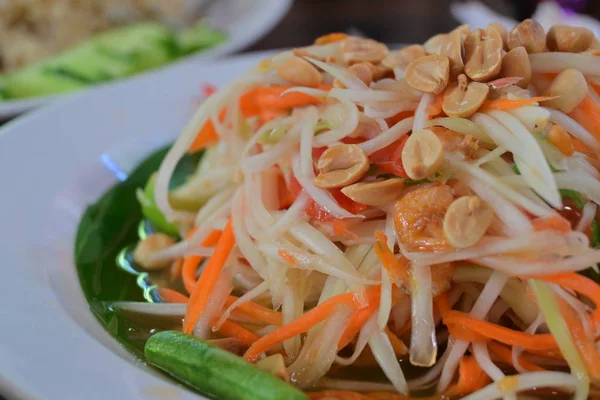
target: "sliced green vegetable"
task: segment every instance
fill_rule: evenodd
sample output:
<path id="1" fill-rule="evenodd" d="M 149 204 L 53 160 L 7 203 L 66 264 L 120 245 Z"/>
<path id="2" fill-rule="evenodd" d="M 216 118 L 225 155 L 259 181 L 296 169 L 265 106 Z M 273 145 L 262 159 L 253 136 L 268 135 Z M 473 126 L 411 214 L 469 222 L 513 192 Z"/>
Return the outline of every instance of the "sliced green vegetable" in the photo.
<path id="1" fill-rule="evenodd" d="M 7 98 L 5 90 L 6 80 L 4 76 L 0 76 L 0 100 Z"/>
<path id="2" fill-rule="evenodd" d="M 146 184 L 144 190 L 139 189 L 136 193 L 139 202 L 141 206 L 144 217 L 148 219 L 157 230 L 172 236 L 176 236 L 179 234 L 178 229 L 176 224 L 170 223 L 167 221 L 164 215 L 157 206 L 155 200 L 154 191 L 156 176 L 156 174 L 153 174 Z"/>
<path id="3" fill-rule="evenodd" d="M 100 51 L 105 53 L 113 57 L 128 61 L 135 65 L 137 71 L 153 68 L 164 64 L 179 56 L 173 33 L 166 27 L 158 23 L 150 22 L 145 22 L 124 27 L 120 29 L 108 31 L 93 38 L 92 41 Z"/>
<path id="4" fill-rule="evenodd" d="M 88 83 L 97 83 L 124 77 L 134 72 L 137 67 L 133 62 L 116 58 L 98 51 L 97 47 L 92 43 L 86 43 L 61 54 L 42 65 L 46 70 L 64 74 L 68 76 L 75 77 Z"/>
<path id="5" fill-rule="evenodd" d="M 75 77 L 54 71 L 50 71 L 38 65 L 35 65 L 10 74 L 6 77 L 4 85 L 4 93 L 7 98 L 20 98 L 31 97 L 62 93 L 72 91 L 86 86 L 88 82 Z"/>
<path id="6" fill-rule="evenodd" d="M 201 50 L 218 45 L 226 40 L 226 35 L 222 32 L 211 28 L 206 21 L 202 20 L 192 27 L 185 29 L 177 35 L 176 40 L 180 52 L 185 55 Z"/>
<path id="7" fill-rule="evenodd" d="M 567 189 L 560 189 L 559 191 L 561 195 L 561 197 L 566 198 L 572 199 L 576 204 L 579 209 L 583 209 L 583 208 L 585 204 L 580 193 L 576 191 Z"/>
<path id="8" fill-rule="evenodd" d="M 149 338 L 145 346 L 144 354 L 148 362 L 180 381 L 206 394 L 219 399 L 229 400 L 307 400 L 307 396 L 299 390 L 268 373 L 262 371 L 250 364 L 244 359 L 189 335 L 173 331 L 165 331 L 156 334 Z"/>

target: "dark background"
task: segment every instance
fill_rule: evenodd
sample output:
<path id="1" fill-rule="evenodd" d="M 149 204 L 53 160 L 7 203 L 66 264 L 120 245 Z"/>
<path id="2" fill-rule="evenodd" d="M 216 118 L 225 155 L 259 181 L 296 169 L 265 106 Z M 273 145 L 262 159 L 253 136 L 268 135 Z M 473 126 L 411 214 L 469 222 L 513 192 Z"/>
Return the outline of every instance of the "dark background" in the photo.
<path id="1" fill-rule="evenodd" d="M 354 29 L 367 36 L 385 43 L 419 43 L 438 33 L 449 31 L 459 23 L 450 14 L 451 0 L 296 0 L 288 15 L 272 32 L 247 51 L 307 45 L 313 42 L 316 37 L 328 33 L 338 31 L 349 33 L 349 30 Z M 517 20 L 530 18 L 539 0 L 480 0 L 496 11 Z M 600 19 L 600 0 L 558 0 L 560 4 L 572 10 L 582 13 L 588 13 Z"/>

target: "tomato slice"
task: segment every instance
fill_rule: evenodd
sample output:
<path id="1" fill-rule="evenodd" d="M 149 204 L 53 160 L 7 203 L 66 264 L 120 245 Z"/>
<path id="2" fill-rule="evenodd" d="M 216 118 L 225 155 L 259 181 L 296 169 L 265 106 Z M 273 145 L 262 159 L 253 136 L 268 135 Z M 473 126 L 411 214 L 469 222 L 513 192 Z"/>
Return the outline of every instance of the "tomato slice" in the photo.
<path id="1" fill-rule="evenodd" d="M 338 204 L 347 211 L 353 214 L 357 214 L 367 209 L 368 206 L 354 201 L 345 195 L 338 189 L 332 189 L 330 192 Z M 314 200 L 310 199 L 306 208 L 307 215 L 314 220 L 321 222 L 334 222 L 338 219 L 334 217 L 326 210 L 319 205 Z"/>
<path id="2" fill-rule="evenodd" d="M 406 173 L 402 163 L 402 152 L 409 136 L 406 136 L 389 145 L 373 153 L 369 156 L 370 160 L 381 170 L 385 172 L 399 176 L 408 180 L 409 177 Z"/>

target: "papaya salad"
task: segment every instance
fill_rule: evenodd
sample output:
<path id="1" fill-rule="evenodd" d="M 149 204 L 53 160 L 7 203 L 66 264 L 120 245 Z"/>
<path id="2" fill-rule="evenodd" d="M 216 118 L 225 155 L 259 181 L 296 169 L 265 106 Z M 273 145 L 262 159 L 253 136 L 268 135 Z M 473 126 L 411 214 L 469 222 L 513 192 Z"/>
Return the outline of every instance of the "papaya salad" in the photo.
<path id="1" fill-rule="evenodd" d="M 313 46 L 287 51 L 260 62 L 253 70 L 207 97 L 164 158 L 152 182 L 152 192 L 138 192 L 141 203 L 155 205 L 158 231 L 138 243 L 133 258 L 143 269 L 169 268 L 179 285 L 159 287 L 162 300 L 182 310 L 183 323 L 179 332 L 159 333 L 149 339 L 145 352 L 149 362 L 202 391 L 222 398 L 403 399 L 420 395 L 478 400 L 529 398 L 600 398 L 600 249 L 600 230 L 597 217 L 600 192 L 600 44 L 588 29 L 556 25 L 547 32 L 534 20 L 525 20 L 509 31 L 498 25 L 473 30 L 464 25 L 419 44 L 392 51 L 377 41 L 335 33 L 320 37 Z M 171 176 L 183 156 L 204 151 L 197 169 L 182 186 L 170 191 Z M 278 377 L 223 380 L 220 356 L 235 370 L 253 365 Z M 221 354 L 223 348 L 243 358 Z"/>

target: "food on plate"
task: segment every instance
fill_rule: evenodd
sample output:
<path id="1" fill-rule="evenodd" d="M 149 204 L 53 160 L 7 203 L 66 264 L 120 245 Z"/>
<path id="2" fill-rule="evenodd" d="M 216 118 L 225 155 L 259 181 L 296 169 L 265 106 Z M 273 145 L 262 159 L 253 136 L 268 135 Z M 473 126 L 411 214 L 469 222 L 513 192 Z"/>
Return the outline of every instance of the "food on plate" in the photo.
<path id="1" fill-rule="evenodd" d="M 82 285 L 92 308 L 110 330 L 151 364 L 206 395 L 227 399 L 405 399 L 415 397 L 481 399 L 530 397 L 587 399 L 600 393 L 600 229 L 597 216 L 600 199 L 600 59 L 591 52 L 598 44 L 586 29 L 559 26 L 546 33 L 537 22 L 527 19 L 509 31 L 495 25 L 473 31 L 465 25 L 420 44 L 393 51 L 376 41 L 335 33 L 319 38 L 313 46 L 287 51 L 268 59 L 220 90 L 206 86 L 207 96 L 172 147 L 154 154 L 86 211 L 77 234 L 76 259 Z"/>
<path id="2" fill-rule="evenodd" d="M 167 2 L 155 9 L 144 2 L 113 4 L 90 0 L 82 2 L 64 1 L 43 2 L 23 0 L 0 5 L 0 75 L 0 99 L 12 99 L 61 93 L 129 76 L 135 73 L 164 65 L 186 55 L 216 46 L 225 40 L 224 34 L 211 28 L 206 20 L 191 22 L 184 12 L 184 1 Z M 176 27 L 172 25 L 177 15 L 179 23 Z"/>

